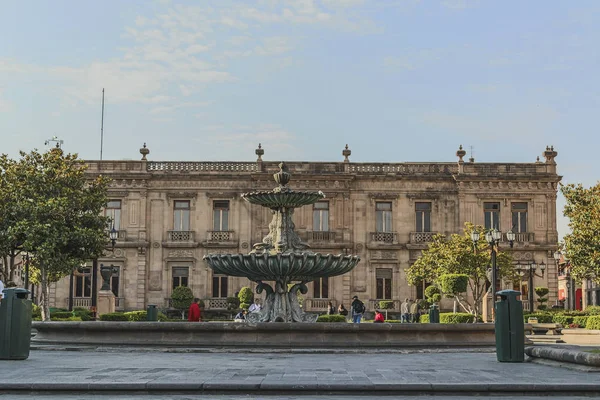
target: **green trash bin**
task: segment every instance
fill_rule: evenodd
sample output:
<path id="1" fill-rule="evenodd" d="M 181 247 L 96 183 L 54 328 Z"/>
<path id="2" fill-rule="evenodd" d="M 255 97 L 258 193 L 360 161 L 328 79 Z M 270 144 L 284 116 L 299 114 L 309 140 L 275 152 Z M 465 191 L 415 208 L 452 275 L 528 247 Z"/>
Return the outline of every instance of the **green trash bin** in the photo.
<path id="1" fill-rule="evenodd" d="M 522 302 L 516 298 L 522 293 L 512 290 L 504 290 L 496 293 L 500 300 L 495 302 L 495 324 L 496 348 L 497 358 L 499 362 L 524 362 L 524 324 Z"/>
<path id="2" fill-rule="evenodd" d="M 147 310 L 147 321 L 157 321 L 158 319 L 158 310 L 156 305 L 148 305 Z"/>
<path id="3" fill-rule="evenodd" d="M 434 304 L 430 306 L 429 313 L 429 323 L 440 323 L 439 314 L 439 306 L 436 304 Z"/>
<path id="4" fill-rule="evenodd" d="M 24 360 L 29 357 L 31 337 L 32 311 L 32 303 L 28 299 L 29 291 L 21 288 L 8 288 L 3 291 L 4 297 L 0 305 L 0 360 Z"/>

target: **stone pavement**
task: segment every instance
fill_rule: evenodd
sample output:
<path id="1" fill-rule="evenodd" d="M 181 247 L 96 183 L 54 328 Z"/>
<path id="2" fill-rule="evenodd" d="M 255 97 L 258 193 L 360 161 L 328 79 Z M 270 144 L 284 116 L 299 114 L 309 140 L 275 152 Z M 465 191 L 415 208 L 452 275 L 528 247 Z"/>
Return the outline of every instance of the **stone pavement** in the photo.
<path id="1" fill-rule="evenodd" d="M 597 374 L 575 371 L 531 363 L 498 363 L 494 353 L 468 352 L 450 352 L 426 353 L 420 352 L 360 354 L 317 354 L 181 353 L 147 352 L 125 349 L 112 352 L 61 351 L 32 351 L 28 361 L 0 361 L 0 393 L 28 393 L 33 391 L 46 395 L 56 392 L 88 393 L 92 391 L 112 391 L 121 395 L 139 392 L 149 393 L 188 394 L 264 395 L 364 394 L 368 395 L 479 394 L 503 393 L 536 395 L 543 394 L 570 396 L 600 393 L 600 381 Z"/>

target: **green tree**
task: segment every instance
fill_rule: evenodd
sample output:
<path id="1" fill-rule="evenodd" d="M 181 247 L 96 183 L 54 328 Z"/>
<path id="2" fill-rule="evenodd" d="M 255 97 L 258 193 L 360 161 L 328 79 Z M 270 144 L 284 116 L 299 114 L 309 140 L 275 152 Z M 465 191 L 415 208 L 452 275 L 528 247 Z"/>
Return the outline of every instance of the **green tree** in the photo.
<path id="1" fill-rule="evenodd" d="M 538 307 L 539 310 L 545 310 L 547 307 L 545 303 L 548 301 L 548 297 L 544 297 L 549 293 L 549 289 L 546 287 L 535 287 L 535 293 L 537 293 L 539 306 Z"/>
<path id="2" fill-rule="evenodd" d="M 468 276 L 468 291 L 471 296 L 464 296 L 451 293 L 446 294 L 456 300 L 462 309 L 477 316 L 481 314 L 481 306 L 483 298 L 486 293 L 486 282 L 488 282 L 488 270 L 491 264 L 491 252 L 488 244 L 483 239 L 474 245 L 471 239 L 471 232 L 476 228 L 484 238 L 485 229 L 481 226 L 475 226 L 469 222 L 465 224 L 464 235 L 453 234 L 449 237 L 439 234 L 434 236 L 433 240 L 429 244 L 428 249 L 424 250 L 421 256 L 411 267 L 406 270 L 408 282 L 413 285 L 423 281 L 432 282 L 441 289 L 440 284 L 440 276 L 448 274 L 463 274 Z M 516 280 L 516 275 L 510 254 L 503 252 L 497 251 L 497 257 L 498 279 L 505 279 Z"/>
<path id="3" fill-rule="evenodd" d="M 564 249 L 571 264 L 571 274 L 576 280 L 593 279 L 600 284 L 600 240 L 597 240 L 600 236 L 600 182 L 589 188 L 585 188 L 580 184 L 570 184 L 561 187 L 561 191 L 565 198 L 566 202 L 564 210 L 564 215 L 569 218 L 570 233 L 564 236 Z"/>
<path id="4" fill-rule="evenodd" d="M 179 286 L 174 289 L 171 297 L 172 303 L 173 308 L 180 310 L 183 319 L 185 319 L 185 311 L 188 310 L 193 301 L 194 297 L 192 290 L 188 287 L 184 286 Z"/>
<path id="5" fill-rule="evenodd" d="M 40 295 L 40 304 L 43 320 L 50 320 L 48 305 L 48 284 L 65 276 L 89 259 L 101 256 L 108 243 L 107 228 L 109 219 L 100 214 L 107 201 L 107 188 L 108 180 L 100 176 L 91 179 L 85 175 L 86 165 L 76 154 L 64 154 L 61 149 L 55 148 L 45 153 L 40 153 L 35 150 L 29 153 L 20 152 L 20 160 L 12 161 L 2 158 L 0 186 L 0 203 L 9 198 L 14 203 L 9 207 L 3 205 L 3 210 L 13 210 L 9 217 L 0 213 L 0 226 L 7 228 L 2 247 L 4 254 L 11 248 L 21 251 L 26 251 L 33 255 L 32 270 L 39 269 Z"/>
<path id="6" fill-rule="evenodd" d="M 238 294 L 238 298 L 240 302 L 239 307 L 243 309 L 248 309 L 253 300 L 254 295 L 251 288 L 247 287 L 242 287 L 239 292 Z"/>

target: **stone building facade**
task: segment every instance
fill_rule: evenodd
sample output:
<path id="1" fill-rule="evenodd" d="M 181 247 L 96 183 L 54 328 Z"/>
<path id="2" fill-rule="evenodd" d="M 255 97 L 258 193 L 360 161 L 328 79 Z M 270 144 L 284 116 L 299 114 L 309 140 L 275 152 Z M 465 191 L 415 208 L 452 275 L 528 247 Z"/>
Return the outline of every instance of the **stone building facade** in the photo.
<path id="1" fill-rule="evenodd" d="M 466 151 L 459 148 L 456 162 L 394 163 L 354 163 L 349 160 L 350 150 L 346 147 L 342 162 L 288 162 L 292 190 L 324 191 L 326 198 L 321 202 L 296 210 L 294 219 L 298 233 L 316 252 L 360 255 L 361 261 L 351 273 L 311 283 L 303 304 L 306 310 L 324 310 L 329 301 L 348 306 L 353 295 L 358 295 L 372 311 L 380 299 L 392 300 L 397 311 L 403 298 L 422 298 L 424 285 L 408 286 L 405 272 L 436 233 L 461 233 L 466 221 L 500 229 L 504 233 L 512 228 L 517 237 L 512 253 L 516 264 L 544 263 L 548 266 L 543 277 L 535 277 L 534 286 L 546 286 L 550 288 L 549 304 L 555 304 L 558 292 L 557 273 L 552 255 L 557 246 L 556 206 L 557 186 L 561 178 L 557 173 L 554 148 L 547 147 L 541 159 L 532 163 L 484 163 L 463 160 Z M 262 161 L 264 150 L 259 146 L 257 162 L 208 162 L 150 161 L 145 158 L 149 150 L 143 145 L 141 161 L 88 161 L 90 177 L 101 174 L 112 178 L 106 212 L 114 217 L 118 238 L 114 251 L 109 251 L 97 263 L 117 266 L 111 283 L 117 298 L 117 308 L 127 310 L 144 309 L 149 303 L 167 307 L 173 288 L 179 285 L 188 285 L 197 297 L 205 299 L 207 309 L 224 309 L 226 297 L 233 296 L 243 286 L 255 286 L 246 279 L 214 275 L 201 258 L 208 253 L 246 253 L 267 234 L 271 211 L 247 203 L 240 196 L 243 192 L 270 190 L 276 186 L 271 175 L 278 170 L 278 162 Z M 91 264 L 72 279 L 74 306 L 89 306 L 92 295 Z M 51 297 L 55 306 L 66 307 L 69 296 L 69 277 L 51 286 Z M 509 248 L 504 238 L 501 248 Z"/>

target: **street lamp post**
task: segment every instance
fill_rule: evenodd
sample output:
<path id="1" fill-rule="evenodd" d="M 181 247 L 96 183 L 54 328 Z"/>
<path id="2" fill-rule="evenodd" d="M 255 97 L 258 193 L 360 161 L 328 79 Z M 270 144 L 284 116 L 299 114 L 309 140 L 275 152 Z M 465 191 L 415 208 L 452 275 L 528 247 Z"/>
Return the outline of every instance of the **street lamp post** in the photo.
<path id="1" fill-rule="evenodd" d="M 527 272 L 528 276 L 528 293 L 529 311 L 532 312 L 534 311 L 534 282 L 533 280 L 534 276 L 539 276 L 543 278 L 546 267 L 546 264 L 542 261 L 539 266 L 541 272 L 541 276 L 536 274 L 538 266 L 534 260 L 532 263 L 518 267 L 519 271 L 519 274 L 522 278 Z"/>
<path id="2" fill-rule="evenodd" d="M 493 303 L 495 303 L 495 296 L 497 288 L 497 248 L 498 244 L 502 238 L 502 232 L 496 229 L 486 231 L 485 238 L 486 242 L 490 245 L 491 255 L 491 294 Z M 506 234 L 506 236 L 511 248 L 513 247 L 515 238 L 515 233 L 510 229 Z M 476 246 L 480 238 L 480 233 L 474 230 L 471 234 L 471 238 L 476 251 Z"/>

